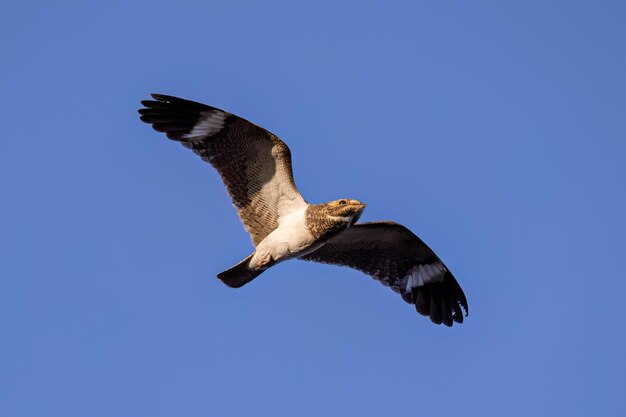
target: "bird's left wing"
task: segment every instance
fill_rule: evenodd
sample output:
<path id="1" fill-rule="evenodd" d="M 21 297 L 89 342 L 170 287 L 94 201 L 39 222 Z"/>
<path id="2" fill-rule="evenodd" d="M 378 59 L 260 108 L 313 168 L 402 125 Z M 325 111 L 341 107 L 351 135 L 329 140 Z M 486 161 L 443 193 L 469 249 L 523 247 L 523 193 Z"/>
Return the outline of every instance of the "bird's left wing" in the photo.
<path id="1" fill-rule="evenodd" d="M 323 246 L 315 251 L 299 258 L 305 260 L 350 267 L 364 272 L 400 294 L 405 301 L 415 305 L 417 312 L 430 318 L 432 322 L 452 326 L 453 322 L 463 323 L 463 310 L 467 316 L 468 308 L 467 301 L 462 289 L 450 271 L 426 244 L 407 228 L 394 222 L 372 222 L 356 224 L 330 240 Z"/>
<path id="2" fill-rule="evenodd" d="M 141 120 L 152 125 L 155 130 L 165 133 L 168 138 L 180 142 L 214 167 L 220 175 L 230 195 L 245 228 L 250 235 L 255 246 L 277 227 L 282 217 L 305 206 L 305 201 L 296 187 L 293 177 L 290 151 L 286 144 L 272 133 L 240 117 L 211 106 L 167 95 L 153 94 L 153 100 L 141 101 L 145 107 L 139 110 Z"/>

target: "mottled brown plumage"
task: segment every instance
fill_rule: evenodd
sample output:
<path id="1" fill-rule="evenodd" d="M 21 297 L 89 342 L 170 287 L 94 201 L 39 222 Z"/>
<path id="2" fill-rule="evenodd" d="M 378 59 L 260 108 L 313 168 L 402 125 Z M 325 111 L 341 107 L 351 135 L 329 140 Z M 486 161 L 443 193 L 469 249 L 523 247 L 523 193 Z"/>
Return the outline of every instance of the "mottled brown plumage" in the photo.
<path id="1" fill-rule="evenodd" d="M 231 197 L 245 228 L 251 237 L 256 250 L 240 263 L 217 275 L 225 284 L 232 287 L 241 287 L 277 263 L 294 258 L 355 268 L 373 277 L 400 294 L 405 301 L 413 305 L 420 314 L 428 316 L 435 323 L 450 326 L 455 322 L 461 323 L 469 308 L 463 291 L 449 270 L 427 245 L 404 226 L 391 222 L 380 222 L 356 224 L 365 205 L 357 200 L 344 199 L 321 204 L 307 204 L 299 192 L 294 182 L 289 148 L 277 136 L 246 120 L 217 108 L 167 95 L 153 94 L 153 100 L 141 101 L 145 107 L 139 110 L 141 120 L 152 125 L 155 130 L 193 150 L 218 171 Z"/>
<path id="2" fill-rule="evenodd" d="M 356 200 L 351 200 L 341 199 L 330 203 L 314 204 L 309 204 L 305 213 L 305 223 L 308 229 L 318 241 L 326 241 L 333 236 L 345 230 L 357 221 L 362 211 L 365 206 Z M 344 217 L 353 216 L 352 223 L 346 223 Z"/>
<path id="3" fill-rule="evenodd" d="M 213 166 L 221 176 L 241 219 L 255 246 L 277 227 L 280 214 L 286 208 L 280 206 L 305 205 L 304 200 L 297 189 L 292 174 L 290 149 L 280 139 L 270 132 L 244 119 L 210 106 L 166 95 L 153 94 L 154 100 L 141 101 L 146 108 L 139 110 L 141 121 L 152 123 L 155 130 L 165 132 L 169 138 L 180 142 Z M 203 115 L 211 112 L 225 114 L 222 128 L 210 136 L 188 136 Z M 285 196 L 281 204 L 279 196 Z"/>

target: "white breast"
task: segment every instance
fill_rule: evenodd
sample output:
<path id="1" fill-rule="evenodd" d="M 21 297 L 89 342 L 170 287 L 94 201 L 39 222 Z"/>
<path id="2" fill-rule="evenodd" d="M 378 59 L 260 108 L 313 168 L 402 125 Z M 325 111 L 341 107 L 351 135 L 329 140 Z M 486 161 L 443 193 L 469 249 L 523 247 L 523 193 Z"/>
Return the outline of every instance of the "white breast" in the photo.
<path id="1" fill-rule="evenodd" d="M 306 226 L 305 221 L 305 214 L 307 205 L 279 219 L 279 227 L 271 233 L 258 245 L 256 250 L 259 257 L 264 257 L 268 255 L 276 262 L 298 257 L 311 252 L 322 245 L 313 245 L 315 239 Z"/>

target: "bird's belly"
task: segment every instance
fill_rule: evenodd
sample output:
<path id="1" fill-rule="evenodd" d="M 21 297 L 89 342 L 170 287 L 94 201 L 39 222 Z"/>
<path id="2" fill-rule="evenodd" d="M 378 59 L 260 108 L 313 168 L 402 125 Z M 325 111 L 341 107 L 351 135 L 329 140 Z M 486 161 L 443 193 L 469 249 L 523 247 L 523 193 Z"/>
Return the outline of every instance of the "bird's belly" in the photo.
<path id="1" fill-rule="evenodd" d="M 297 227 L 300 225 L 286 225 L 276 229 L 271 233 L 257 246 L 256 251 L 260 258 L 264 258 L 271 257 L 273 262 L 279 262 L 301 256 L 311 252 L 322 246 L 316 242 L 312 234 L 304 227 Z"/>
<path id="2" fill-rule="evenodd" d="M 280 261 L 289 259 L 300 256 L 311 251 L 310 247 L 314 242 L 313 236 L 308 233 L 298 233 L 298 231 L 287 231 L 283 233 L 276 233 L 268 242 L 268 249 L 272 257 L 276 261 Z"/>

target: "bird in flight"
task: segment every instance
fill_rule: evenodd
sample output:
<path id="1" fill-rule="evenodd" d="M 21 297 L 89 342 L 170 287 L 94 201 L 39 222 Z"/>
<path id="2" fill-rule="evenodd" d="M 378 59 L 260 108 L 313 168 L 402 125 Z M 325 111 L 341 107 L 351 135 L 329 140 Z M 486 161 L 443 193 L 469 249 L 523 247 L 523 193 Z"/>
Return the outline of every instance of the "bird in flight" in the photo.
<path id="1" fill-rule="evenodd" d="M 328 264 L 351 267 L 367 274 L 401 295 L 403 300 L 415 306 L 417 312 L 430 318 L 433 323 L 452 326 L 453 322 L 462 323 L 468 311 L 468 304 L 462 289 L 450 271 L 439 258 L 422 240 L 401 224 L 389 221 L 357 223 L 365 206 L 362 202 L 347 198 L 319 204 L 310 204 L 305 201 L 294 183 L 290 150 L 282 140 L 267 130 L 235 115 L 211 106 L 167 95 L 152 94 L 153 99 L 140 102 L 144 107 L 139 110 L 141 120 L 194 152 L 218 171 L 231 197 L 239 216 L 255 247 L 255 251 L 241 262 L 216 276 L 227 286 L 237 288 L 246 284 L 277 263 L 294 258 Z"/>

